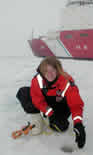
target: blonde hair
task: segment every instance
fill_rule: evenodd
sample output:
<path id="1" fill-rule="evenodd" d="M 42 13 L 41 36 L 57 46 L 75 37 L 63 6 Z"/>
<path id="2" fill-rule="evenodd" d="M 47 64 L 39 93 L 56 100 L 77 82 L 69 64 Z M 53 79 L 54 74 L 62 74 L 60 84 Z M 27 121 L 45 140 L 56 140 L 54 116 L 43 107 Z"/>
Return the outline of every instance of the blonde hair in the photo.
<path id="1" fill-rule="evenodd" d="M 55 68 L 57 72 L 57 76 L 62 75 L 68 80 L 68 73 L 66 73 L 63 69 L 61 62 L 58 60 L 56 56 L 47 56 L 46 58 L 42 60 L 38 68 L 41 74 L 44 76 L 46 72 L 46 66 L 49 65 L 50 65 L 54 68 Z"/>

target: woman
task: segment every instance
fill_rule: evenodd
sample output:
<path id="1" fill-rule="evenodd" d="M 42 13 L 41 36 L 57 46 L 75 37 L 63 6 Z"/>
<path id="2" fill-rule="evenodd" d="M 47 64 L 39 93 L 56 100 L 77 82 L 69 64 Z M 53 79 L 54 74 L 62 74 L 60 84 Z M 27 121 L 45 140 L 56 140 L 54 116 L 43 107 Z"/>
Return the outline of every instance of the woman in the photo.
<path id="1" fill-rule="evenodd" d="M 37 73 L 34 77 L 31 82 L 31 87 L 29 88 L 23 87 L 25 88 L 21 88 L 17 94 L 17 98 L 20 100 L 21 104 L 26 112 L 29 113 L 33 113 L 37 114 L 38 113 L 43 112 L 44 116 L 48 117 L 49 121 L 49 124 L 52 129 L 58 131 L 65 131 L 68 129 L 69 123 L 68 119 L 71 114 L 72 116 L 74 131 L 76 136 L 76 140 L 75 140 L 79 148 L 82 148 L 85 144 L 86 139 L 86 135 L 85 130 L 83 124 L 83 110 L 84 104 L 80 96 L 78 88 L 75 84 L 73 79 L 68 73 L 64 72 L 64 71 L 60 62 L 55 56 L 50 56 L 52 57 L 47 57 L 43 60 L 42 61 L 38 67 L 37 72 Z"/>

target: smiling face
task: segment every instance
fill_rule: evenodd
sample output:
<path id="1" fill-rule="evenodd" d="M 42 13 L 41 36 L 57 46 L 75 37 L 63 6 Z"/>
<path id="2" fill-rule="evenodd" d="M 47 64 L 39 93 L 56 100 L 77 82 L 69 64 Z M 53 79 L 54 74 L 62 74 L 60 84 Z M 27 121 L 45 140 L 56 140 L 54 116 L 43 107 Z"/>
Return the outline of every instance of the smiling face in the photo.
<path id="1" fill-rule="evenodd" d="M 44 75 L 46 79 L 50 82 L 51 82 L 56 79 L 57 75 L 57 73 L 56 69 L 52 66 L 48 64 L 46 66 L 46 70 L 45 75 Z"/>
<path id="2" fill-rule="evenodd" d="M 47 57 L 41 61 L 41 62 L 38 68 L 36 69 L 40 72 L 38 73 L 41 73 L 42 76 L 46 78 L 49 82 L 53 82 L 55 79 L 61 75 L 65 76 L 64 75 L 64 71 L 62 67 L 61 62 L 54 56 L 49 56 Z"/>

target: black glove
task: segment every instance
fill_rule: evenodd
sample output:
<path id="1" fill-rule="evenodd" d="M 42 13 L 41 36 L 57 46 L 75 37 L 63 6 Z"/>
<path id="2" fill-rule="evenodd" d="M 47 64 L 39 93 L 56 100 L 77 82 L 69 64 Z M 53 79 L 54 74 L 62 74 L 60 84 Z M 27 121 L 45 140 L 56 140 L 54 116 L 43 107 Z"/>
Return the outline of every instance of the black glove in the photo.
<path id="1" fill-rule="evenodd" d="M 79 148 L 83 148 L 85 144 L 86 140 L 86 136 L 85 129 L 82 123 L 76 123 L 74 126 L 74 131 L 76 135 L 76 137 L 75 141 L 77 144 Z"/>
<path id="2" fill-rule="evenodd" d="M 54 114 L 56 113 L 53 113 L 52 116 L 49 117 L 50 127 L 55 130 L 61 132 L 65 131 L 68 127 L 69 125 L 69 124 L 68 120 L 63 119 L 59 118 Z"/>

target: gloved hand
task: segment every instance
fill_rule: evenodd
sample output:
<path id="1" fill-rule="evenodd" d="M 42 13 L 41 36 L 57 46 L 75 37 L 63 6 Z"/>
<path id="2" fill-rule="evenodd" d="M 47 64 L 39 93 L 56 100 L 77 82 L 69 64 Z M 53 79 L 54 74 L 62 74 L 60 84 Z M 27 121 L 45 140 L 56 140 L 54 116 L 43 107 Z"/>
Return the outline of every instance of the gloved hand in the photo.
<path id="1" fill-rule="evenodd" d="M 85 129 L 82 123 L 76 123 L 74 126 L 74 130 L 76 137 L 75 141 L 77 144 L 79 148 L 83 148 L 85 144 L 86 140 L 86 134 Z"/>
<path id="2" fill-rule="evenodd" d="M 68 127 L 69 123 L 68 120 L 60 119 L 62 118 L 59 119 L 55 114 L 54 112 L 52 115 L 52 116 L 49 117 L 50 125 L 50 127 L 57 131 L 61 132 L 65 131 Z"/>

